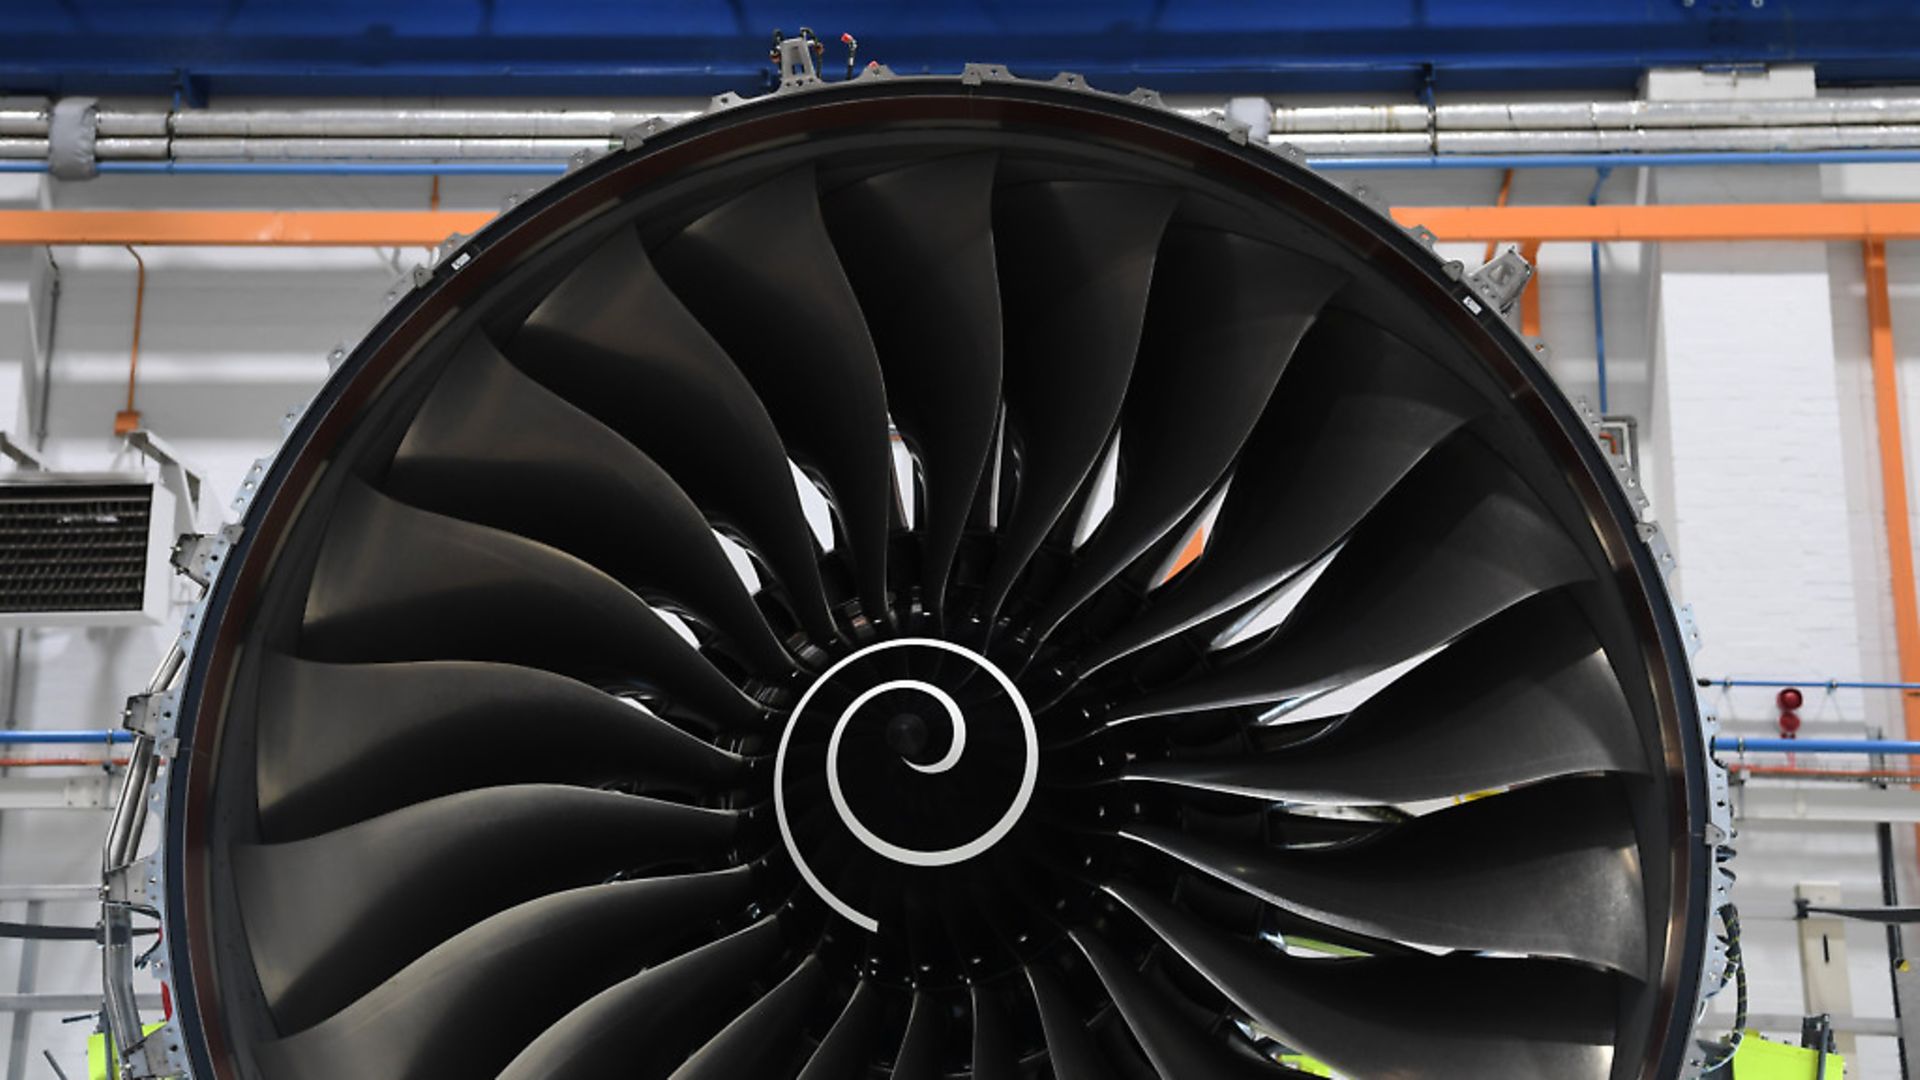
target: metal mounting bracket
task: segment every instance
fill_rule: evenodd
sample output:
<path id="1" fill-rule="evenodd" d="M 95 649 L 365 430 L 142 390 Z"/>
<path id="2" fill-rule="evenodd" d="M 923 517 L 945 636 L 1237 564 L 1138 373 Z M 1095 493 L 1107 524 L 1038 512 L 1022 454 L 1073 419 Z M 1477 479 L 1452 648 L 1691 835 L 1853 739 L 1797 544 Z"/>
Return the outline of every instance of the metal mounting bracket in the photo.
<path id="1" fill-rule="evenodd" d="M 205 476 L 200 470 L 188 464 L 159 436 L 146 428 L 137 428 L 126 435 L 124 441 L 127 447 L 140 453 L 159 467 L 161 482 L 176 498 L 176 534 L 194 533 L 198 521 Z"/>
<path id="2" fill-rule="evenodd" d="M 238 540 L 242 532 L 242 525 L 230 524 L 212 534 L 190 533 L 180 536 L 169 559 L 176 570 L 203 588 L 211 583 L 232 544 Z"/>
<path id="3" fill-rule="evenodd" d="M 1515 250 L 1509 248 L 1467 275 L 1466 282 L 1503 315 L 1511 311 L 1534 274 L 1534 267 Z"/>
<path id="4" fill-rule="evenodd" d="M 45 471 L 45 464 L 34 452 L 17 442 L 5 430 L 0 430 L 0 455 L 10 459 L 22 470 Z"/>

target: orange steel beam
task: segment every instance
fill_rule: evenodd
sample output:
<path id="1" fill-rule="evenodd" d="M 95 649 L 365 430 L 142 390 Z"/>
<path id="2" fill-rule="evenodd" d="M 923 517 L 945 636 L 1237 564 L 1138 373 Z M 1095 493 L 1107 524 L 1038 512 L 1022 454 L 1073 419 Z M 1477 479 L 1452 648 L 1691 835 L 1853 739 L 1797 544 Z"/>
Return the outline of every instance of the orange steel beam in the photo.
<path id="1" fill-rule="evenodd" d="M 1400 207 L 1392 212 L 1405 225 L 1422 224 L 1447 241 L 1521 240 L 1534 242 L 1920 239 L 1920 203 L 1445 207 Z M 0 245 L 223 245 L 246 246 L 435 246 L 454 233 L 473 233 L 495 216 L 485 211 L 308 211 L 0 210 Z"/>
<path id="2" fill-rule="evenodd" d="M 1826 203 L 1818 204 L 1749 204 L 1474 207 L 1399 207 L 1392 214 L 1403 226 L 1423 225 L 1446 241 L 1482 241 L 1519 238 L 1540 241 L 1659 241 L 1920 239 L 1920 203 Z"/>
<path id="3" fill-rule="evenodd" d="M 1920 598 L 1916 591 L 1909 513 L 1909 504 L 1884 241 L 1871 239 L 1863 243 L 1871 358 L 1885 518 L 1900 681 L 1920 681 Z M 1905 727 L 1909 739 L 1920 738 L 1920 692 L 1902 692 Z"/>
<path id="4" fill-rule="evenodd" d="M 496 216 L 490 212 L 432 211 L 230 211 L 0 210 L 0 245 L 277 246 L 437 246 L 454 233 L 472 234 Z"/>

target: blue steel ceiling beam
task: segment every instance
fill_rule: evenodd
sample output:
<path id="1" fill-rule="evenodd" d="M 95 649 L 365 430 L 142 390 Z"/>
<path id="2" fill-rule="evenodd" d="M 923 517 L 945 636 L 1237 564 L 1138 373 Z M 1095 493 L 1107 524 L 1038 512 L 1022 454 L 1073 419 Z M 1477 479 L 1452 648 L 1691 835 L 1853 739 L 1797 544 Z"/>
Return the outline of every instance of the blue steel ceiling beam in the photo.
<path id="1" fill-rule="evenodd" d="M 862 54 L 904 72 L 955 71 L 967 60 L 993 59 L 1029 76 L 1073 69 L 1112 89 L 1145 84 L 1164 90 L 1418 92 L 1430 77 L 1436 89 L 1631 88 L 1646 67 L 1812 62 L 1830 83 L 1920 79 L 1920 9 L 1895 0 L 1764 0 L 1760 3 L 1611 5 L 1582 0 L 1540 0 L 1523 6 L 1474 0 L 1359 0 L 1337 5 L 1281 5 L 1230 0 L 1140 0 L 1112 5 L 1069 0 L 964 0 L 916 5 L 860 0 L 820 0 L 804 10 L 821 32 L 855 31 Z M 481 0 L 405 5 L 359 0 L 289 4 L 234 0 L 140 4 L 117 0 L 25 0 L 0 7 L 0 90 L 51 93 L 313 94 L 608 95 L 702 93 L 760 88 L 770 69 L 762 62 L 772 29 L 795 30 L 793 6 L 710 0 L 628 5 L 580 0 Z"/>

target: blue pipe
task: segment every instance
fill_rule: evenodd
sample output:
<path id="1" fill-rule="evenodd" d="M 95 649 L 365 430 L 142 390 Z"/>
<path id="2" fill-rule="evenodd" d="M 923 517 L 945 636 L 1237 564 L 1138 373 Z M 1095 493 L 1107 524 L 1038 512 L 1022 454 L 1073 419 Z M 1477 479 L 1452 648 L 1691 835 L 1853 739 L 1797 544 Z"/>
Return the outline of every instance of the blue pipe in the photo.
<path id="1" fill-rule="evenodd" d="M 1312 168 L 1329 171 L 1377 171 L 1442 169 L 1577 168 L 1855 164 L 1920 164 L 1920 149 L 1744 152 L 1604 153 L 1545 153 L 1502 155 L 1455 155 L 1416 157 L 1356 157 L 1312 159 Z M 558 175 L 567 171 L 565 162 L 486 162 L 234 161 L 108 161 L 99 163 L 101 173 L 229 175 L 497 175 L 501 176 Z M 44 160 L 0 160 L 0 173 L 45 173 Z"/>
<path id="2" fill-rule="evenodd" d="M 1590 245 L 1590 255 L 1595 331 L 1597 394 L 1600 414 L 1604 418 L 1609 411 L 1608 380 L 1607 376 L 1604 325 L 1604 310 L 1600 243 L 1594 240 Z M 1611 174 L 1613 168 L 1605 165 L 1597 170 L 1596 180 L 1587 201 L 1589 206 L 1596 206 L 1600 191 Z"/>
<path id="3" fill-rule="evenodd" d="M 279 175 L 377 175 L 400 176 L 455 175 L 561 175 L 569 168 L 565 162 L 405 162 L 317 161 L 313 162 L 269 161 L 220 162 L 216 161 L 108 161 L 99 163 L 101 173 L 228 175 L 234 174 Z"/>
<path id="4" fill-rule="evenodd" d="M 1837 738 L 1790 739 L 1774 737 L 1715 736 L 1712 742 L 1713 750 L 1739 752 L 1839 754 L 1920 754 L 1920 741 L 1847 739 Z"/>
<path id="5" fill-rule="evenodd" d="M 108 161 L 98 163 L 101 174 L 264 175 L 417 176 L 468 175 L 505 176 L 557 176 L 566 172 L 567 164 L 560 162 L 355 162 L 333 161 L 294 162 L 136 161 Z M 42 173 L 48 171 L 45 162 L 34 160 L 0 160 L 0 173 Z"/>
<path id="6" fill-rule="evenodd" d="M 124 743 L 132 741 L 134 733 L 119 729 L 101 729 L 97 730 L 0 730 L 0 745 L 61 744 L 97 744 Z"/>
<path id="7" fill-rule="evenodd" d="M 1920 149 L 1868 150 L 1669 152 L 1633 153 L 1537 153 L 1502 155 L 1446 155 L 1415 157 L 1332 157 L 1312 159 L 1309 163 L 1318 170 L 1382 171 L 1429 169 L 1581 168 L 1762 165 L 1883 164 L 1920 164 Z"/>
<path id="8" fill-rule="evenodd" d="M 1857 681 L 1810 678 L 1793 680 L 1767 679 L 1706 678 L 1702 677 L 1696 680 L 1700 687 L 1761 687 L 1765 688 L 1802 687 L 1833 689 L 1871 689 L 1920 690 L 1920 682 L 1874 681 Z"/>

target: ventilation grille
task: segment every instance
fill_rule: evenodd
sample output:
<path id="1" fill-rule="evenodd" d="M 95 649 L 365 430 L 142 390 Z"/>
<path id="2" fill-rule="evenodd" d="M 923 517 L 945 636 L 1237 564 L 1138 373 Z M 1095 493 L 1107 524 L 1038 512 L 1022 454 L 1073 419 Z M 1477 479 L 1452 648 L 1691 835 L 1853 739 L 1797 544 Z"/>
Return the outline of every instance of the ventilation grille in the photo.
<path id="1" fill-rule="evenodd" d="M 154 518 L 154 486 L 143 483 L 40 482 L 0 486 L 0 615 L 21 616 L 57 613 L 103 613 L 140 612 L 147 604 Z"/>

